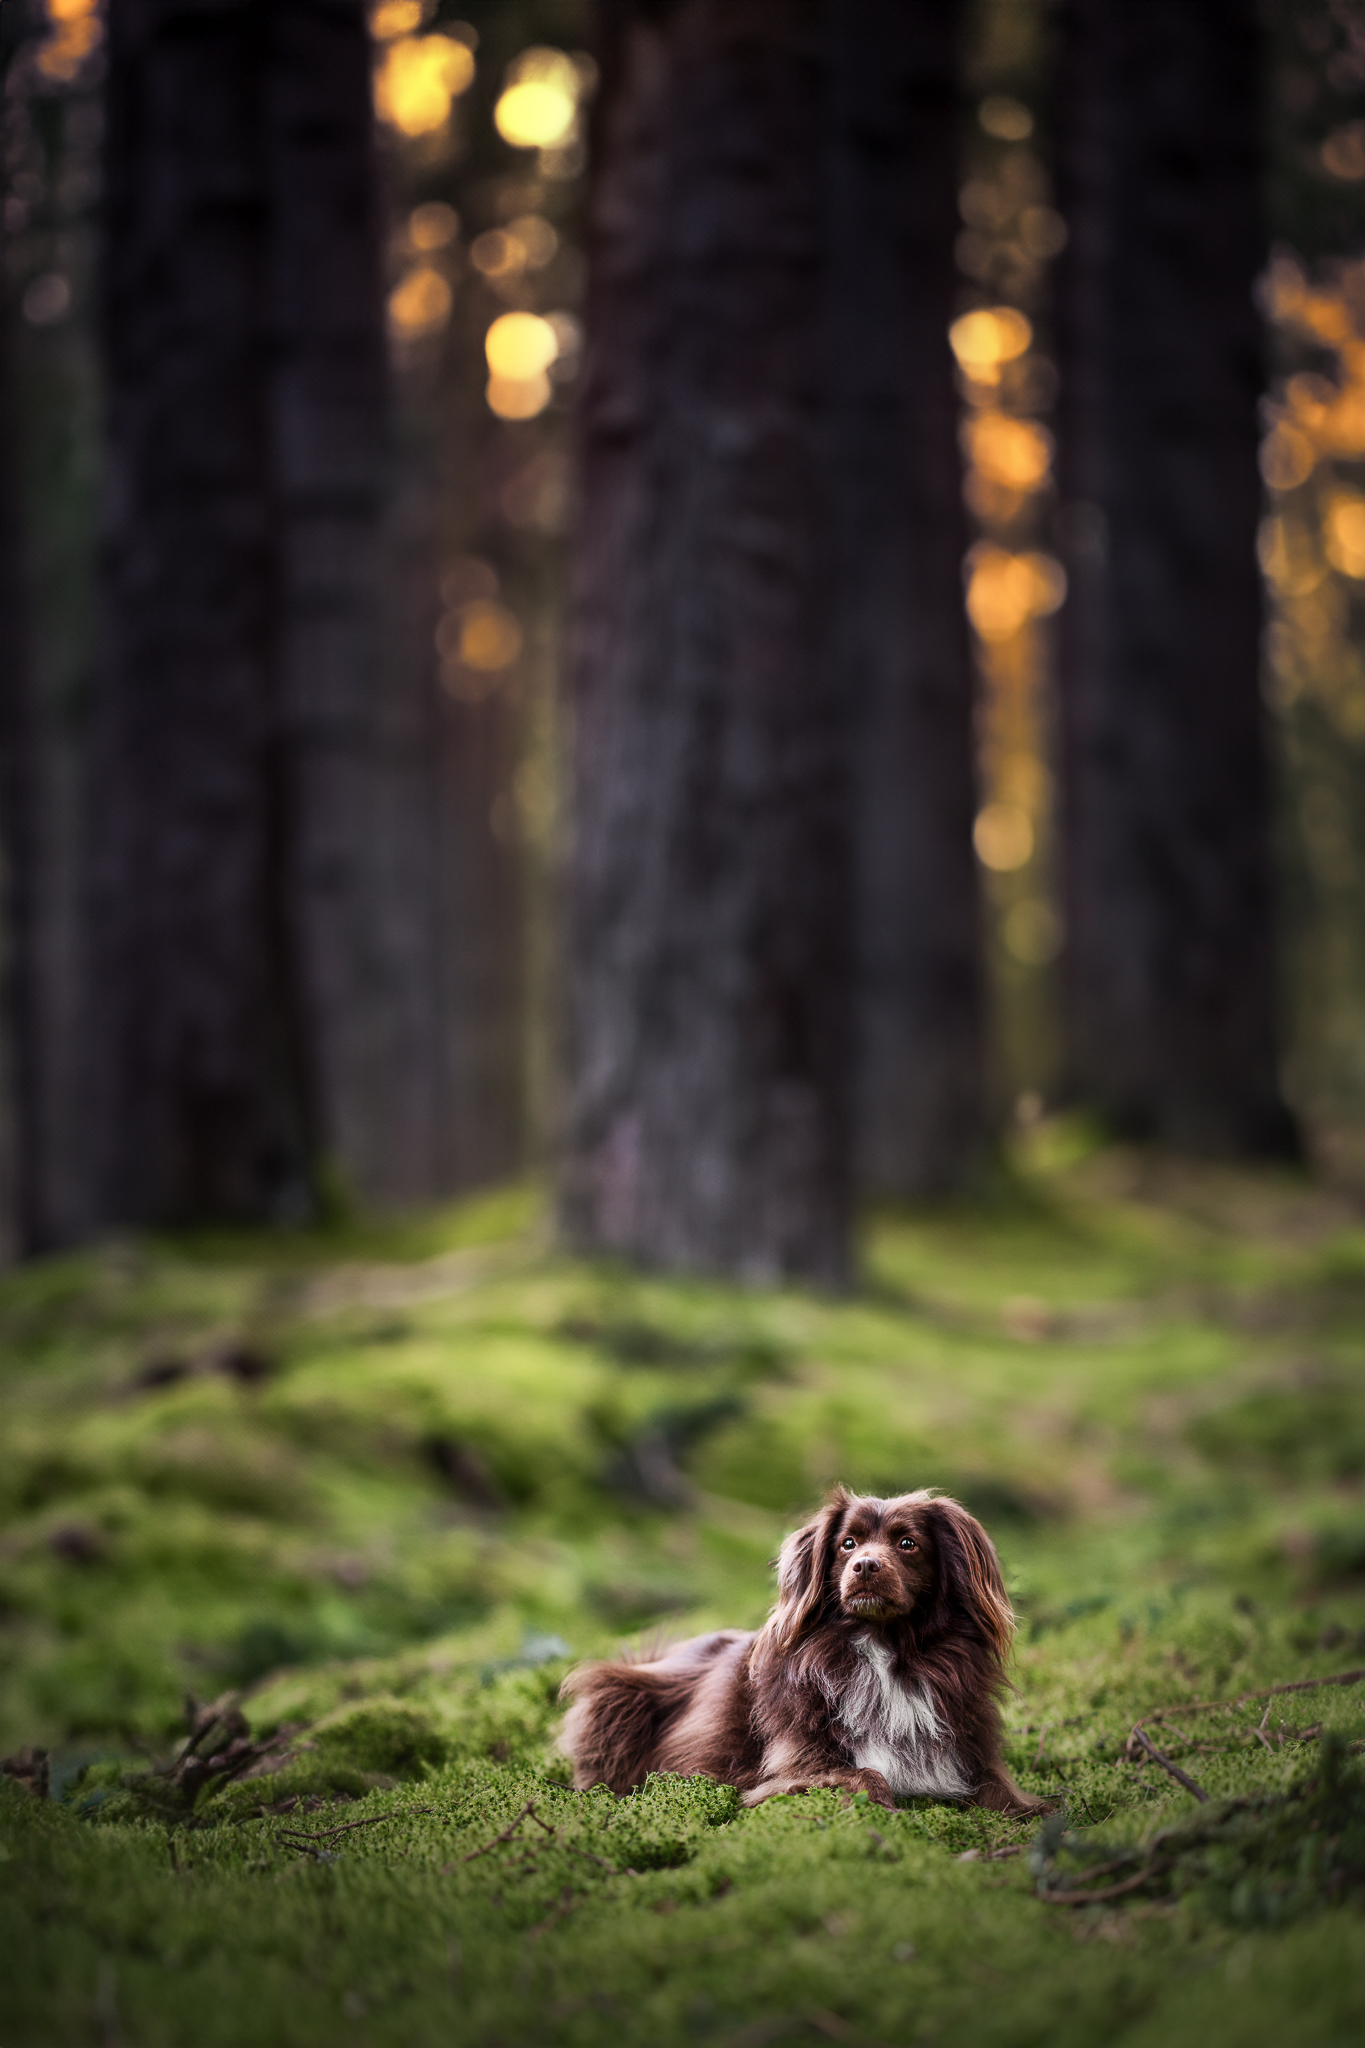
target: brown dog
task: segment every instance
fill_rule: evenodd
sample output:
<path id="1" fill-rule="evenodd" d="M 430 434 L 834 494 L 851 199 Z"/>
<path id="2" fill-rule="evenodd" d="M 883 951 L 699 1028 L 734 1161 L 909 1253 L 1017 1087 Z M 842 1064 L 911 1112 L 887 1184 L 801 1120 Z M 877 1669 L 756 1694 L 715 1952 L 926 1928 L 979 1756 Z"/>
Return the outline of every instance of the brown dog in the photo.
<path id="1" fill-rule="evenodd" d="M 565 1680 L 561 1697 L 573 1700 L 560 1739 L 580 1789 L 603 1782 L 621 1797 L 655 1771 L 704 1775 L 738 1786 L 747 1804 L 820 1786 L 864 1791 L 883 1806 L 916 1794 L 976 1804 L 1017 1816 L 1050 1811 L 1049 1803 L 1022 1792 L 1003 1765 L 998 1704 L 1014 1624 L 993 1546 L 980 1524 L 957 1503 L 928 1489 L 888 1499 L 853 1495 L 840 1486 L 815 1518 L 781 1545 L 777 1605 L 758 1634 L 727 1630 L 681 1642 L 648 1661 L 595 1662 L 578 1666 Z"/>

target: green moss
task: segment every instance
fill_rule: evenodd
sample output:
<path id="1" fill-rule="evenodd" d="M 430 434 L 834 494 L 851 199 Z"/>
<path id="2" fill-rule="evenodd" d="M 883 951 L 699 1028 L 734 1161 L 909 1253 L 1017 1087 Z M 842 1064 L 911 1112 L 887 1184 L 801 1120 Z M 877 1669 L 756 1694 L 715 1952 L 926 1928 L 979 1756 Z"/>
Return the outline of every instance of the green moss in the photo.
<path id="1" fill-rule="evenodd" d="M 1365 1388 L 1345 1383 L 1265 1389 L 1198 1417 L 1190 1426 L 1190 1440 L 1208 1457 L 1231 1465 L 1240 1463 L 1307 1480 L 1351 1480 L 1365 1474 Z"/>
<path id="2" fill-rule="evenodd" d="M 398 1226 L 122 1245 L 33 1267 L 0 1282 L 0 1747 L 50 1746 L 64 1805 L 0 1786 L 1 2030 L 7 2048 L 118 2038 L 141 2044 L 534 2043 L 964 2039 L 992 2044 L 1343 2042 L 1365 2026 L 1365 1936 L 1357 1913 L 1306 1893 L 1297 1918 L 1236 1904 L 1247 1855 L 1142 1903 L 1066 1911 L 1038 1903 L 1026 1858 L 964 1854 L 1029 1844 L 1028 1827 L 923 1801 L 888 1816 L 820 1794 L 744 1811 L 724 1786 L 660 1778 L 627 1802 L 572 1791 L 554 1746 L 567 1656 L 610 1651 L 622 1636 L 759 1622 L 776 1544 L 827 1483 L 947 1486 L 988 1521 L 1021 1619 L 1006 1754 L 1025 1786 L 1063 1798 L 1078 1854 L 1146 1839 L 1197 1811 L 1160 1768 L 1124 1757 L 1139 1716 L 1365 1665 L 1358 1439 L 1365 1402 L 1365 1232 L 1292 1177 L 1196 1168 L 1044 1132 L 989 1205 L 877 1217 L 865 1239 L 865 1290 L 840 1301 L 647 1278 L 549 1253 L 527 1190 Z M 1218 1803 L 1266 1813 L 1318 1756 L 1312 1725 L 1365 1740 L 1365 1688 L 1345 1686 L 1162 1724 L 1174 1755 Z M 254 1738 L 285 1733 L 283 1767 L 158 1805 L 125 1781 L 176 1748 L 185 1690 L 208 1698 L 236 1685 Z M 229 1340 L 252 1343 L 272 1369 L 251 1385 L 202 1362 Z M 194 1366 L 172 1384 L 145 1385 L 146 1362 L 173 1355 Z M 663 1453 L 677 1482 L 636 1484 Z"/>

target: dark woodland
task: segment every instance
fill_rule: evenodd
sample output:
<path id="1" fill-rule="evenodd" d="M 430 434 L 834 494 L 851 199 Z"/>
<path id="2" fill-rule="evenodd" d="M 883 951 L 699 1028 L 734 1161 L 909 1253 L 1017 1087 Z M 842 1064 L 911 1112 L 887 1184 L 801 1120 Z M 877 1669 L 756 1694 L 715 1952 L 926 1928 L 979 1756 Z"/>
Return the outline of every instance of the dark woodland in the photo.
<path id="1" fill-rule="evenodd" d="M 1337 0 L 0 0 L 0 2043 L 5 2048 L 707 2048 L 986 2042 L 1002 2048 L 1337 2048 L 1365 2033 L 1365 5 Z"/>
<path id="2" fill-rule="evenodd" d="M 1062 207 L 1073 234 L 1058 281 L 1061 477 L 1073 592 L 1061 624 L 1068 947 L 1065 975 L 1076 1089 L 1122 1132 L 1200 1150 L 1251 1156 L 1291 1151 L 1295 1141 L 1276 1075 L 1269 770 L 1260 680 L 1262 605 L 1255 544 L 1263 494 L 1257 460 L 1263 345 L 1253 288 L 1266 256 L 1258 25 L 1254 5 L 1149 5 L 1133 12 L 1078 0 L 1066 12 L 1061 122 Z"/>

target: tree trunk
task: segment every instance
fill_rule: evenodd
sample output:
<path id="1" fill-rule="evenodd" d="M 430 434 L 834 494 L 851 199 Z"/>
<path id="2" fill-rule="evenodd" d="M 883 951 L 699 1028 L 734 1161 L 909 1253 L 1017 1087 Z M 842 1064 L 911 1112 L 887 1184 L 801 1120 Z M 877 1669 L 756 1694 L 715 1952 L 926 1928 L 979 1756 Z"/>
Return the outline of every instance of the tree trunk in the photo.
<path id="1" fill-rule="evenodd" d="M 365 14 L 360 0 L 113 0 L 110 17 L 106 262 L 109 465 L 103 645 L 96 714 L 92 1045 L 97 1212 L 112 1220 L 163 1222 L 296 1214 L 318 1199 L 329 1158 L 363 1192 L 381 1192 L 421 1115 L 395 1097 L 389 997 L 373 884 L 375 672 L 369 633 L 382 466 L 382 348 Z"/>
<path id="2" fill-rule="evenodd" d="M 589 231 L 588 351 L 581 399 L 582 481 L 573 659 L 577 818 L 571 875 L 569 1123 L 563 1218 L 572 1243 L 670 1267 L 839 1280 L 847 1264 L 848 879 L 840 714 L 822 631 L 831 560 L 823 515 L 817 397 L 821 374 L 822 62 L 815 0 L 682 0 L 663 8 L 614 0 L 605 9 Z"/>
<path id="3" fill-rule="evenodd" d="M 274 650 L 277 621 L 264 307 L 269 217 L 260 138 L 264 16 L 257 5 L 193 7 L 171 0 L 115 0 L 110 12 L 105 258 L 109 447 L 103 643 L 96 716 L 93 961 L 97 1211 L 122 1222 L 265 1216 L 287 1195 L 301 1201 L 310 1147 L 304 1103 L 304 1036 L 289 968 Z"/>
<path id="4" fill-rule="evenodd" d="M 430 771 L 380 703 L 379 601 L 385 458 L 385 352 L 378 201 L 366 12 L 359 0 L 274 0 L 263 80 L 264 166 L 269 203 L 268 280 L 270 449 L 279 612 L 276 664 L 285 828 L 285 915 L 314 1092 L 311 1114 L 317 1141 L 348 1186 L 369 1197 L 418 1198 L 435 1192 L 436 1040 L 429 1032 L 431 931 L 412 911 L 392 836 L 431 827 L 427 799 Z M 410 803 L 406 821 L 385 785 L 396 775 Z"/>
<path id="5" fill-rule="evenodd" d="M 1261 609 L 1254 541 L 1261 502 L 1257 463 L 1260 336 L 1251 290 L 1265 254 L 1260 191 L 1259 46 L 1251 0 L 1147 0 L 1141 8 L 1075 0 L 1069 11 L 1072 77 L 1064 108 L 1063 199 L 1073 235 L 1061 286 L 1063 519 L 1076 586 L 1063 623 L 1063 702 L 1067 751 L 1068 993 L 1075 1088 L 1121 1132 L 1225 1154 L 1277 1152 L 1293 1143 L 1276 1082 L 1267 775 L 1259 689 Z"/>
<path id="6" fill-rule="evenodd" d="M 38 989 L 37 885 L 39 770 L 29 654 L 28 596 L 18 504 L 17 452 L 19 439 L 10 328 L 12 315 L 7 288 L 0 309 L 0 1091 L 0 1265 L 43 1246 L 46 1235 L 39 1148 L 42 1041 Z M 4 86 L 11 47 L 0 43 L 0 93 Z"/>
<path id="7" fill-rule="evenodd" d="M 956 68 L 960 8 L 943 0 L 843 0 L 828 10 L 833 60 L 829 215 L 833 501 L 837 509 L 837 667 L 845 686 L 858 697 L 855 842 L 857 926 L 856 1176 L 863 1192 L 911 1198 L 960 1185 L 980 1154 L 984 1059 L 977 878 L 973 855 L 972 662 L 960 583 L 966 536 L 949 326 L 954 312 L 958 163 Z"/>

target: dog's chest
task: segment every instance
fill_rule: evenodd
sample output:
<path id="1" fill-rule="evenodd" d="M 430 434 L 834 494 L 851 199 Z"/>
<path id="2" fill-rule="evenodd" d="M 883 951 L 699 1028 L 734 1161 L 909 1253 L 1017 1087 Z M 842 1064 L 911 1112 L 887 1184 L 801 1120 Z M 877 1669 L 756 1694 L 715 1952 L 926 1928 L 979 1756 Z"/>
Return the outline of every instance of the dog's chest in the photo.
<path id="1" fill-rule="evenodd" d="M 927 1687 L 907 1685 L 893 1674 L 891 1652 L 879 1638 L 865 1635 L 856 1641 L 859 1663 L 837 1713 L 850 1739 L 857 1768 L 878 1770 L 899 1797 L 917 1794 L 949 1798 L 969 1798 L 972 1788 L 965 1777 L 946 1728 Z"/>

